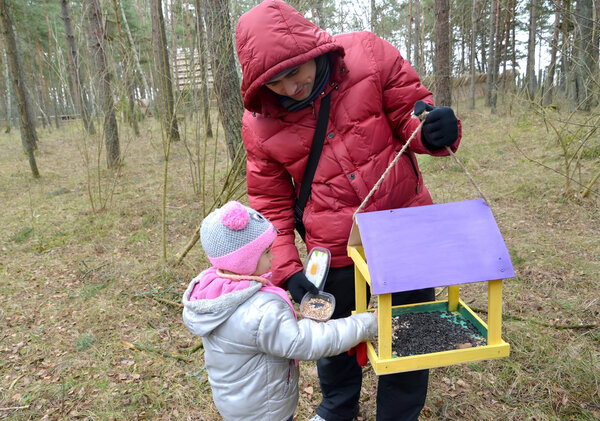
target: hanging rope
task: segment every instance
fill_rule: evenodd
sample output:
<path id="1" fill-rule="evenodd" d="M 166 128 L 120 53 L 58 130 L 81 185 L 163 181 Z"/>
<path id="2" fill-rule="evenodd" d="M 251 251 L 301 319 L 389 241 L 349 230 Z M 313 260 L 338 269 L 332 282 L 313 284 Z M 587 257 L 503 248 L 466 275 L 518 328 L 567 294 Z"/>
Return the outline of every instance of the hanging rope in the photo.
<path id="1" fill-rule="evenodd" d="M 353 218 L 361 211 L 372 196 L 379 188 L 385 178 L 399 159 L 402 154 L 408 147 L 410 143 L 421 129 L 429 112 L 425 111 L 418 116 L 411 113 L 411 117 L 420 119 L 420 123 L 413 133 L 402 148 L 396 155 L 394 159 L 390 163 L 382 175 L 362 202 L 354 213 Z M 489 203 L 479 187 L 467 170 L 452 151 L 450 147 L 446 146 L 446 149 L 465 174 L 484 200 L 489 206 Z"/>
<path id="2" fill-rule="evenodd" d="M 410 137 L 405 144 L 392 161 L 388 166 L 382 175 L 354 213 L 353 218 L 354 218 L 356 214 L 360 212 L 371 197 L 379 187 L 387 175 L 391 170 L 398 160 L 402 154 L 407 148 L 416 135 L 421 129 L 425 121 L 424 117 L 428 114 L 425 110 L 421 115 L 421 121 L 419 125 Z M 415 117 L 414 113 L 410 114 Z"/>
<path id="3" fill-rule="evenodd" d="M 455 161 L 464 172 L 467 177 L 478 192 L 485 202 L 489 204 L 488 200 L 487 200 L 482 191 L 467 170 L 458 159 L 454 153 L 455 152 L 452 152 L 451 148 L 446 146 L 446 149 Z"/>

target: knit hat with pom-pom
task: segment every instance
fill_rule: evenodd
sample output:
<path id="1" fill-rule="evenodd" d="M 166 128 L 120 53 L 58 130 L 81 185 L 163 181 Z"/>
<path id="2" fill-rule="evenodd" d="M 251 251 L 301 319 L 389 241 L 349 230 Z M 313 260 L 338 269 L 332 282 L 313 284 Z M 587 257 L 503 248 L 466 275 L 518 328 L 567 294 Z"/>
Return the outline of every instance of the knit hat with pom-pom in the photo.
<path id="1" fill-rule="evenodd" d="M 210 213 L 202 222 L 200 233 L 202 246 L 213 266 L 220 269 L 243 275 L 252 275 L 256 269 L 261 255 L 275 240 L 277 232 L 274 226 L 258 212 L 235 201 L 230 201 L 220 208 Z"/>

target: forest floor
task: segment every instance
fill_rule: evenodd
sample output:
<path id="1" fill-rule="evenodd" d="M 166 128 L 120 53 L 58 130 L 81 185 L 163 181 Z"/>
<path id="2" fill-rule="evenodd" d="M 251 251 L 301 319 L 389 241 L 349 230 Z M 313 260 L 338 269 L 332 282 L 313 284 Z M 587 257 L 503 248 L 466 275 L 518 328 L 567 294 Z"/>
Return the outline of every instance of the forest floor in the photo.
<path id="1" fill-rule="evenodd" d="M 162 264 L 161 206 L 165 160 L 158 125 L 145 120 L 139 137 L 120 125 L 123 165 L 117 178 L 103 170 L 104 158 L 98 159 L 97 140 L 85 138 L 77 121 L 66 124 L 59 130 L 39 129 L 39 148 L 36 155 L 42 179 L 32 180 L 17 128 L 9 134 L 0 134 L 0 202 L 2 206 L 0 248 L 0 420 L 220 420 L 212 402 L 199 339 L 192 336 L 182 324 L 180 298 L 190 279 L 208 265 L 197 244 L 179 266 Z M 487 108 L 468 110 L 463 104 L 456 108 L 463 125 L 463 139 L 457 155 L 486 196 L 509 249 L 517 276 L 504 282 L 503 339 L 511 345 L 509 357 L 431 369 L 429 394 L 421 420 L 600 420 L 600 184 L 594 185 L 595 192 L 583 198 L 578 182 L 586 184 L 600 168 L 600 139 L 588 124 L 590 116 L 549 110 L 551 123 L 561 128 L 568 119 L 578 122 L 562 132 L 572 148 L 588 132 L 589 137 L 580 159 L 567 192 L 563 155 L 555 133 L 538 114 L 511 98 L 492 116 Z M 185 141 L 171 146 L 166 204 L 166 253 L 169 258 L 182 250 L 201 221 L 203 202 L 194 191 Z M 478 193 L 452 158 L 418 157 L 428 189 L 438 203 L 479 198 Z M 301 364 L 300 402 L 295 419 L 308 420 L 321 399 L 314 361 Z M 371 367 L 366 365 L 359 421 L 375 420 L 376 377 Z M 460 296 L 485 319 L 487 292 L 485 283 L 463 285 Z M 440 288 L 437 293 L 442 300 L 446 291 Z"/>

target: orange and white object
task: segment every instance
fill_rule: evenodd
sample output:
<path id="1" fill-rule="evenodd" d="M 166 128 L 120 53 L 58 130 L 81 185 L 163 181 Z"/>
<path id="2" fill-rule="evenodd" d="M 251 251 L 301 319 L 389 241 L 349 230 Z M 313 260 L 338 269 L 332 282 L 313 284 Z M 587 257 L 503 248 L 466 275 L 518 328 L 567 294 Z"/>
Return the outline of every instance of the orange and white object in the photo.
<path id="1" fill-rule="evenodd" d="M 331 257 L 329 250 L 321 247 L 315 247 L 310 252 L 306 259 L 304 272 L 308 280 L 312 282 L 319 290 L 322 290 L 328 273 Z"/>

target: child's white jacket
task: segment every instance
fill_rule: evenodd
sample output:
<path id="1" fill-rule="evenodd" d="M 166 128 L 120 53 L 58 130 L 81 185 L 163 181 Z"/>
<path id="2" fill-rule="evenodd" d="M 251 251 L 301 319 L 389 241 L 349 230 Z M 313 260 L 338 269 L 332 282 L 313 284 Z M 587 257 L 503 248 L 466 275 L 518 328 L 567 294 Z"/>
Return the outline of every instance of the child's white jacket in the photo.
<path id="1" fill-rule="evenodd" d="M 305 319 L 297 321 L 288 303 L 275 293 L 260 290 L 262 285 L 255 281 L 243 281 L 244 288 L 228 288 L 227 283 L 236 281 L 226 280 L 217 276 L 212 268 L 203 272 L 191 281 L 183 297 L 183 321 L 193 334 L 203 338 L 205 362 L 214 402 L 224 420 L 285 421 L 293 415 L 298 402 L 298 386 L 299 370 L 294 360 L 313 360 L 339 354 L 367 339 L 374 337 L 377 332 L 376 319 L 370 314 L 363 313 L 346 318 L 320 323 Z M 190 301 L 190 297 L 197 282 L 211 289 L 211 298 Z M 215 297 L 214 291 L 224 292 Z"/>

